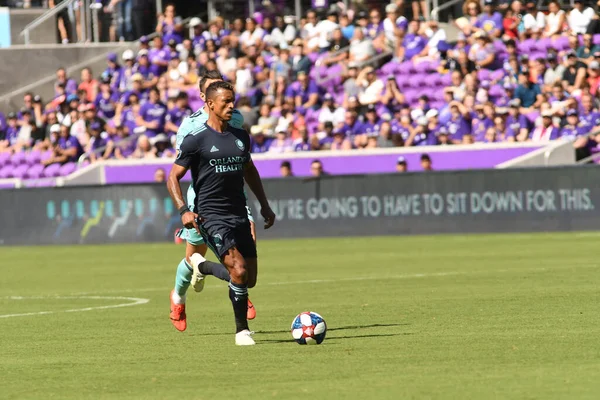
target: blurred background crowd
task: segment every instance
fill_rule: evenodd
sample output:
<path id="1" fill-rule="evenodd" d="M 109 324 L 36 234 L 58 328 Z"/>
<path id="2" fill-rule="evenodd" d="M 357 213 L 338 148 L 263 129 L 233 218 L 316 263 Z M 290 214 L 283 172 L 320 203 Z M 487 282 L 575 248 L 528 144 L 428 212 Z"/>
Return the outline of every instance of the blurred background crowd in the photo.
<path id="1" fill-rule="evenodd" d="M 598 108 L 600 77 L 600 21 L 595 4 L 580 0 L 571 3 L 479 0 L 467 0 L 450 9 L 454 38 L 430 16 L 424 1 L 398 2 L 371 7 L 368 2 L 330 4 L 310 10 L 298 18 L 281 12 L 276 3 L 264 2 L 265 7 L 249 17 L 229 20 L 220 16 L 207 22 L 195 17 L 182 20 L 174 4 L 167 4 L 152 27 L 140 27 L 122 7 L 128 1 L 116 0 L 99 4 L 110 17 L 109 39 L 139 40 L 139 49 L 107 56 L 105 71 L 82 70 L 81 76 L 69 76 L 63 68 L 56 72 L 55 97 L 47 100 L 28 92 L 23 98 L 23 107 L 0 117 L 0 158 L 22 153 L 40 164 L 35 171 L 23 170 L 24 177 L 54 176 L 71 172 L 83 153 L 85 160 L 172 157 L 176 131 L 183 118 L 203 106 L 198 82 L 207 71 L 217 71 L 236 87 L 237 105 L 252 137 L 254 153 L 280 153 L 315 150 L 345 150 L 411 146 L 563 140 L 572 142 L 579 159 L 599 150 L 600 136 L 593 134 L 600 123 Z M 62 41 L 69 43 L 71 32 L 60 32 Z"/>

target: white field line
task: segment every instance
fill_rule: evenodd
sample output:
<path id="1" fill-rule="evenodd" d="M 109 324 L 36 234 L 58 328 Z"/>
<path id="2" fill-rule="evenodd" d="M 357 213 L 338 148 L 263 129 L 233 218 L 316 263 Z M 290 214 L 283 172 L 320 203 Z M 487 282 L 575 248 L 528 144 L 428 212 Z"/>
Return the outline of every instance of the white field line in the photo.
<path id="1" fill-rule="evenodd" d="M 8 296 L 7 299 L 14 300 L 45 299 L 72 300 L 75 299 L 103 300 L 121 300 L 128 301 L 125 303 L 121 303 L 113 305 L 109 305 L 89 307 L 72 309 L 55 311 L 42 311 L 36 312 L 0 315 L 0 318 L 22 317 L 26 316 L 43 315 L 59 313 L 80 312 L 96 310 L 109 309 L 127 307 L 140 305 L 148 303 L 150 299 L 130 297 L 114 296 L 85 296 L 79 295 L 77 296 Z"/>

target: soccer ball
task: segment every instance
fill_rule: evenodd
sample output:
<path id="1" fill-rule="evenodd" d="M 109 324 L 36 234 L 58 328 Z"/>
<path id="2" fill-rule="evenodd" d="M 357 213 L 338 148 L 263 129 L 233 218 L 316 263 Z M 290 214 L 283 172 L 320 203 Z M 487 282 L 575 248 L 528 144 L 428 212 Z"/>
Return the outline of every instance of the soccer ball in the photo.
<path id="1" fill-rule="evenodd" d="M 297 343 L 302 345 L 307 344 L 318 344 L 322 343 L 326 336 L 327 326 L 325 320 L 318 314 L 314 312 L 304 312 L 296 316 L 291 326 L 291 332 L 294 339 Z"/>

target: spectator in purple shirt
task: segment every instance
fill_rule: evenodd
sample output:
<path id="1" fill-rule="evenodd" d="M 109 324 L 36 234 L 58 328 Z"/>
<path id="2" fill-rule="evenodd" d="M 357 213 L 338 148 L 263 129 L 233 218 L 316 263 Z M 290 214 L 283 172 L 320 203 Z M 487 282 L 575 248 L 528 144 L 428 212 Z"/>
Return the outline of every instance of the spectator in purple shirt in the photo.
<path id="1" fill-rule="evenodd" d="M 158 36 L 153 39 L 153 47 L 149 50 L 148 55 L 149 60 L 151 64 L 150 70 L 155 76 L 159 76 L 166 72 L 170 58 L 170 49 L 164 46 L 164 42 L 160 36 Z"/>
<path id="2" fill-rule="evenodd" d="M 341 132 L 351 140 L 354 140 L 355 136 L 359 135 L 363 133 L 363 125 L 358 119 L 358 115 L 356 111 L 347 111 L 344 118 L 344 123 L 337 131 Z"/>
<path id="3" fill-rule="evenodd" d="M 297 81 L 290 85 L 286 93 L 286 97 L 288 100 L 292 99 L 295 106 L 301 113 L 308 108 L 318 108 L 319 90 L 316 82 L 312 81 L 304 71 L 299 71 L 297 75 Z"/>
<path id="4" fill-rule="evenodd" d="M 477 105 L 475 108 L 476 114 L 472 121 L 472 135 L 474 140 L 478 142 L 483 141 L 486 134 L 488 128 L 493 127 L 493 120 L 487 117 L 484 112 L 484 105 Z"/>
<path id="5" fill-rule="evenodd" d="M 116 128 L 115 138 L 114 153 L 115 158 L 120 159 L 125 159 L 132 155 L 136 148 L 136 141 L 129 133 L 129 129 L 124 125 L 117 125 Z"/>
<path id="6" fill-rule="evenodd" d="M 148 50 L 143 49 L 138 52 L 137 61 L 133 68 L 134 73 L 138 73 L 144 78 L 145 86 L 150 87 L 155 86 L 158 81 L 158 76 L 153 73 L 152 68 L 149 59 L 148 54 Z"/>
<path id="7" fill-rule="evenodd" d="M 579 115 L 579 120 L 589 127 L 595 127 L 600 125 L 600 114 L 594 106 L 594 101 L 592 95 L 586 94 L 581 97 L 581 111 Z"/>
<path id="8" fill-rule="evenodd" d="M 163 131 L 164 127 L 167 110 L 166 106 L 160 101 L 160 95 L 159 91 L 155 86 L 149 90 L 149 100 L 141 106 L 139 117 L 137 119 L 137 125 L 146 127 L 146 134 L 150 139 Z"/>
<path id="9" fill-rule="evenodd" d="M 302 151 L 317 150 L 312 148 L 309 137 L 306 127 L 303 127 L 299 129 L 300 137 L 294 143 L 294 151 Z M 329 121 L 325 122 L 325 124 L 330 124 L 333 131 L 333 124 Z"/>
<path id="10" fill-rule="evenodd" d="M 94 102 L 95 107 L 98 111 L 98 115 L 102 118 L 107 119 L 113 118 L 115 116 L 117 107 L 117 102 L 119 101 L 119 97 L 117 93 L 111 89 L 110 85 L 104 80 L 100 85 L 100 90 Z"/>
<path id="11" fill-rule="evenodd" d="M 114 144 L 112 140 L 110 140 L 106 132 L 102 132 L 102 128 L 101 124 L 97 122 L 93 122 L 89 127 L 90 141 L 86 147 L 86 151 L 89 155 L 90 161 L 93 163 L 100 160 L 105 160 L 111 157 L 114 148 Z"/>
<path id="12" fill-rule="evenodd" d="M 59 84 L 62 84 L 65 89 L 65 94 L 76 94 L 77 90 L 77 83 L 74 79 L 68 78 L 66 72 L 65 68 L 60 67 L 56 72 L 56 76 L 57 78 L 55 82 L 55 95 L 58 95 L 56 89 Z"/>
<path id="13" fill-rule="evenodd" d="M 16 143 L 19 131 L 18 121 L 16 113 L 12 112 L 7 115 L 7 124 L 2 137 L 0 137 L 0 151 L 5 151 L 10 149 L 10 147 Z"/>
<path id="14" fill-rule="evenodd" d="M 437 145 L 437 137 L 434 132 L 431 132 L 429 128 L 429 122 L 426 116 L 422 116 L 417 119 L 417 125 L 412 134 L 410 138 L 406 141 L 405 146 L 422 146 Z"/>
<path id="15" fill-rule="evenodd" d="M 572 142 L 576 149 L 580 149 L 585 148 L 588 143 L 588 136 L 589 130 L 585 124 L 580 121 L 577 110 L 571 109 L 566 112 L 567 124 L 560 130 L 560 137 L 565 140 Z"/>
<path id="16" fill-rule="evenodd" d="M 263 153 L 267 152 L 270 146 L 272 139 L 265 137 L 262 127 L 256 125 L 251 127 L 251 132 L 252 136 L 251 139 L 252 143 L 251 152 L 255 154 Z"/>
<path id="17" fill-rule="evenodd" d="M 503 18 L 501 14 L 495 10 L 494 0 L 484 0 L 483 13 L 479 17 L 475 25 L 476 28 L 480 29 L 487 34 L 496 38 L 500 38 L 502 33 L 503 25 Z"/>
<path id="18" fill-rule="evenodd" d="M 71 136 L 69 132 L 69 127 L 62 125 L 60 127 L 60 132 L 58 140 L 53 149 L 53 155 L 48 159 L 42 162 L 43 165 L 48 165 L 56 163 L 60 163 L 63 164 L 67 162 L 75 162 L 82 153 L 82 149 L 81 146 L 75 137 Z"/>
<path id="19" fill-rule="evenodd" d="M 461 113 L 459 106 L 455 103 L 451 103 L 450 110 L 451 116 L 449 120 L 445 125 L 448 132 L 450 141 L 455 144 L 460 144 L 463 140 L 463 136 L 471 134 L 471 128 L 468 122 L 464 118 Z"/>
<path id="20" fill-rule="evenodd" d="M 196 54 L 198 54 L 203 51 L 204 51 L 205 47 L 205 42 L 206 40 L 203 35 L 203 29 L 202 22 L 199 18 L 195 17 L 190 20 L 189 25 L 192 28 L 193 32 L 190 37 L 192 41 L 192 46 Z"/>
<path id="21" fill-rule="evenodd" d="M 189 106 L 188 94 L 184 92 L 180 92 L 175 99 L 175 104 L 171 110 L 169 110 L 165 118 L 165 132 L 169 135 L 176 134 L 179 127 L 184 118 L 192 114 L 192 110 Z"/>
<path id="22" fill-rule="evenodd" d="M 294 144 L 288 136 L 285 129 L 277 129 L 275 138 L 269 146 L 268 153 L 283 153 L 290 152 L 294 151 Z"/>
<path id="23" fill-rule="evenodd" d="M 383 26 L 383 22 L 379 10 L 375 9 L 370 10 L 369 22 L 366 28 L 366 36 L 371 39 L 374 40 L 380 36 L 384 31 Z"/>
<path id="24" fill-rule="evenodd" d="M 530 123 L 526 116 L 520 113 L 520 99 L 514 99 L 509 102 L 509 115 L 506 121 L 506 128 L 505 140 L 510 142 L 519 141 L 524 141 L 529 137 Z"/>
<path id="25" fill-rule="evenodd" d="M 398 59 L 402 61 L 410 60 L 419 54 L 426 47 L 427 41 L 424 37 L 419 34 L 419 21 L 410 21 L 408 28 L 408 32 L 405 36 L 402 42 L 399 46 L 396 53 Z"/>
<path id="26" fill-rule="evenodd" d="M 109 77 L 110 81 L 111 88 L 116 91 L 118 91 L 122 77 L 122 67 L 118 62 L 118 58 L 116 53 L 112 52 L 107 55 L 107 62 L 108 66 L 106 70 L 102 73 L 102 78 Z"/>
<path id="27" fill-rule="evenodd" d="M 159 15 L 156 30 L 158 34 L 163 36 L 163 40 L 167 42 L 172 39 L 179 43 L 183 42 L 183 26 L 181 18 L 182 17 L 176 16 L 175 7 L 173 4 L 168 4 L 165 8 L 164 14 Z"/>

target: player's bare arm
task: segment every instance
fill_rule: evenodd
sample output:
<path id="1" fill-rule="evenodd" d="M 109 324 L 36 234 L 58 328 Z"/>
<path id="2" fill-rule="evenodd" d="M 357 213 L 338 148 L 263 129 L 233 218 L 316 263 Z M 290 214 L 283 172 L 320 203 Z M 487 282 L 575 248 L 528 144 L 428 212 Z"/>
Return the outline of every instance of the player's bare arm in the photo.
<path id="1" fill-rule="evenodd" d="M 180 181 L 185 175 L 188 170 L 189 169 L 174 163 L 167 180 L 167 188 L 171 197 L 181 216 L 182 222 L 185 227 L 189 229 L 194 228 L 199 234 L 199 228 L 196 221 L 199 215 L 190 211 L 184 199 L 180 185 Z"/>
<path id="2" fill-rule="evenodd" d="M 264 229 L 269 229 L 275 223 L 275 215 L 268 202 L 262 183 L 260 176 L 251 159 L 249 162 L 245 164 L 244 171 L 244 179 L 258 200 L 261 206 L 261 214 L 265 221 Z"/>

